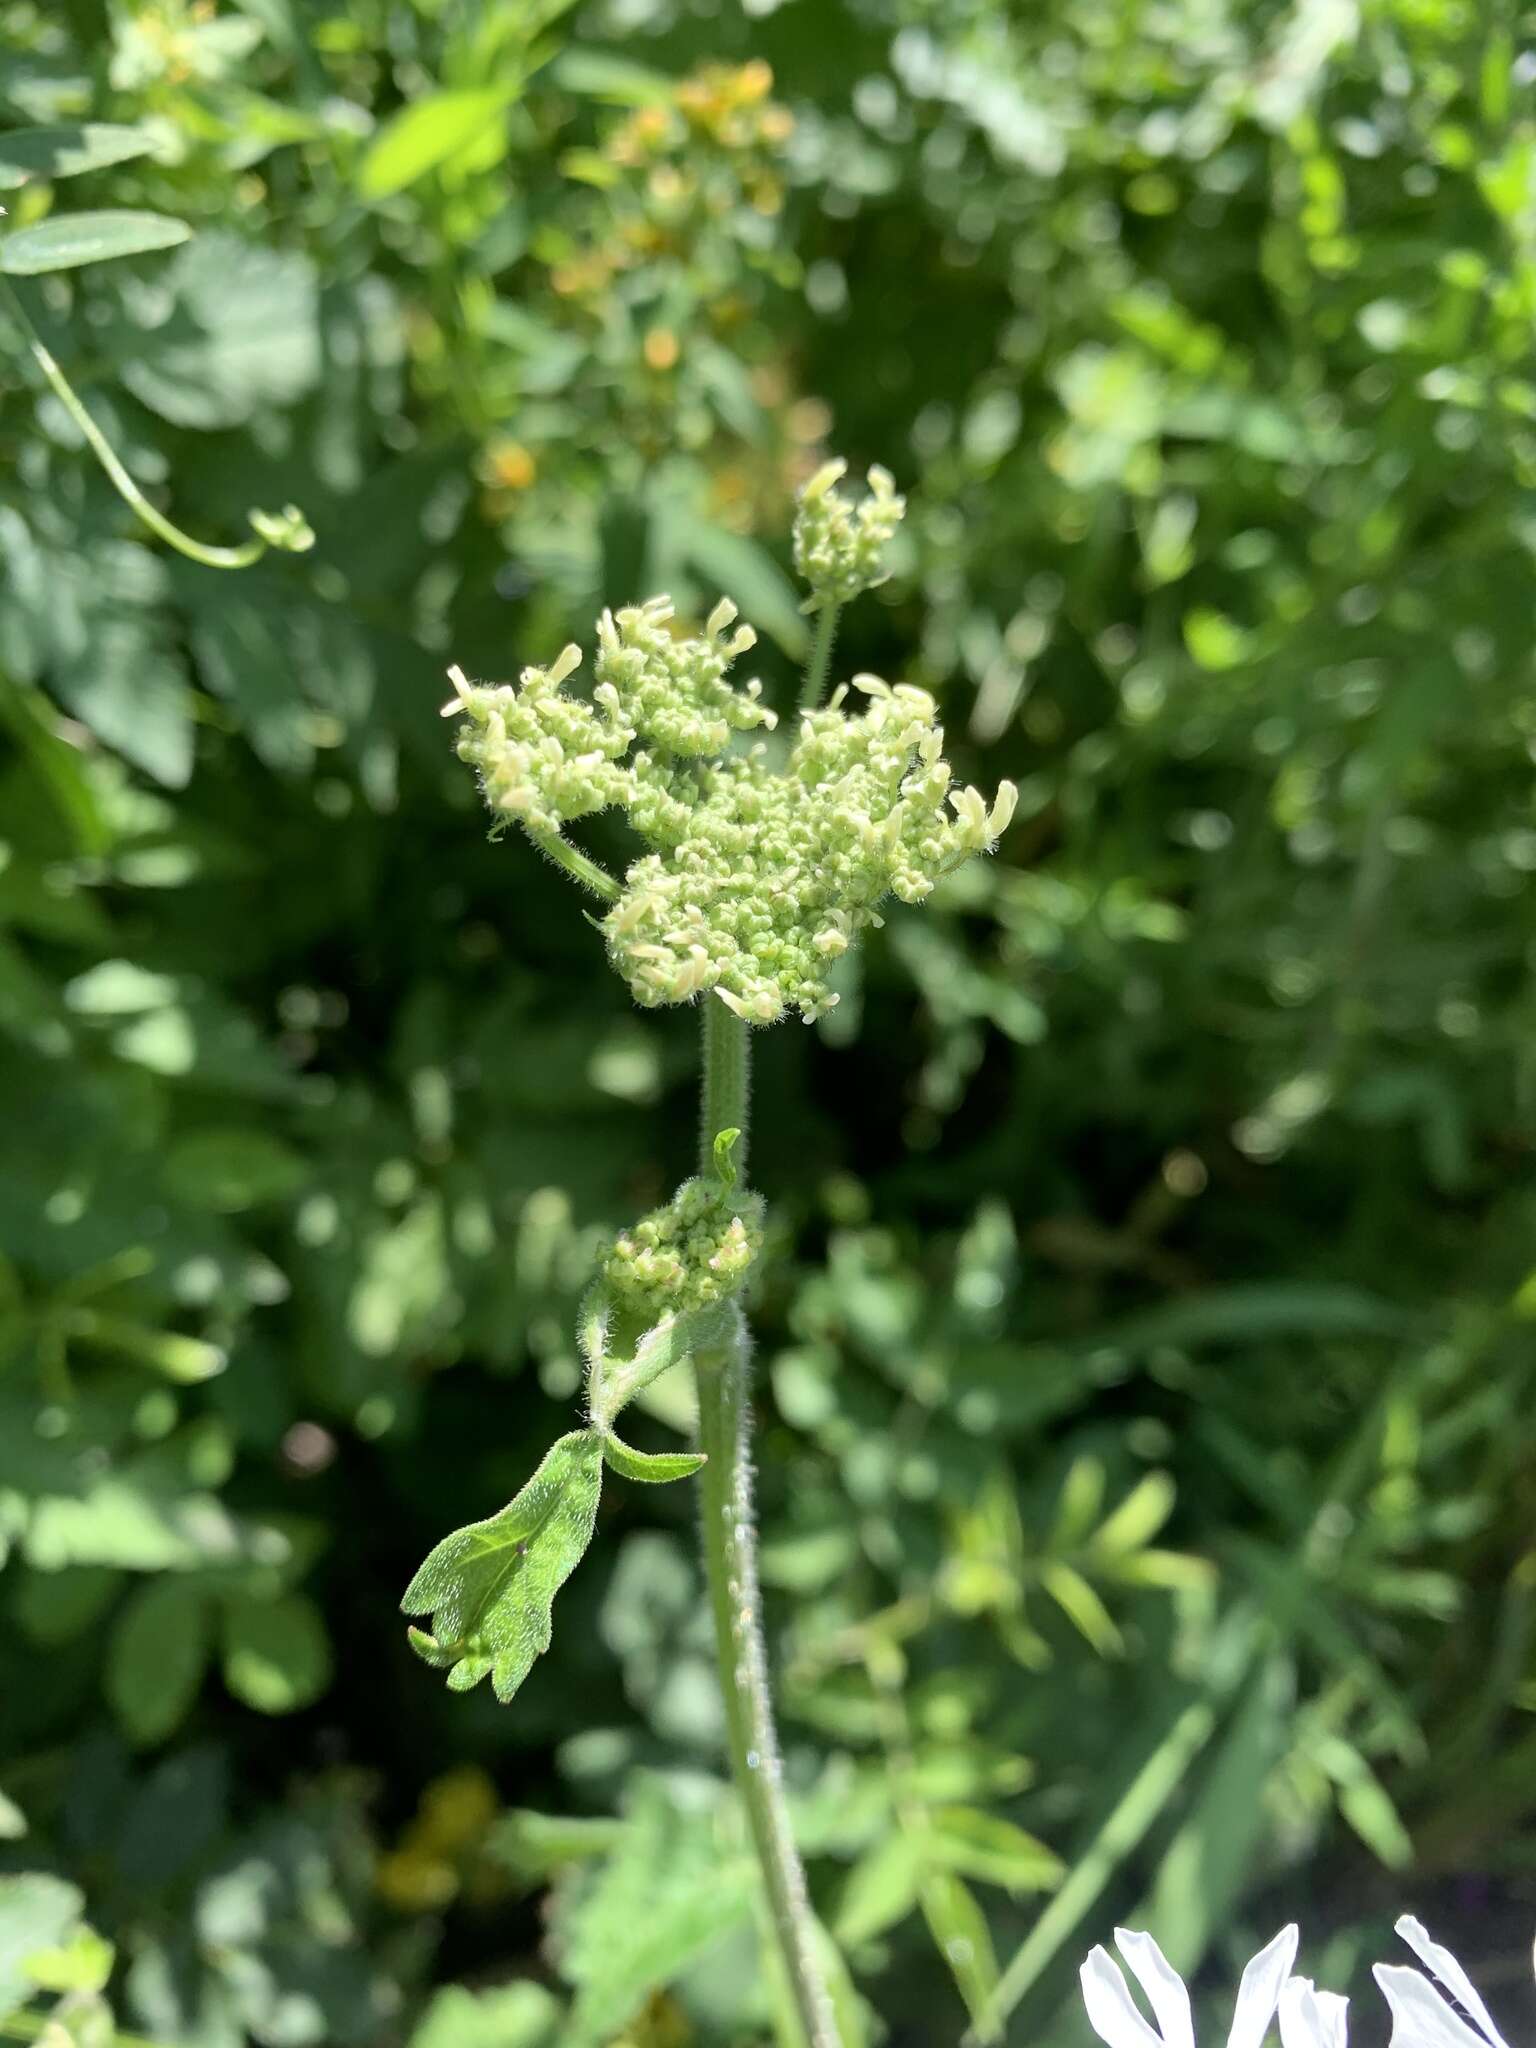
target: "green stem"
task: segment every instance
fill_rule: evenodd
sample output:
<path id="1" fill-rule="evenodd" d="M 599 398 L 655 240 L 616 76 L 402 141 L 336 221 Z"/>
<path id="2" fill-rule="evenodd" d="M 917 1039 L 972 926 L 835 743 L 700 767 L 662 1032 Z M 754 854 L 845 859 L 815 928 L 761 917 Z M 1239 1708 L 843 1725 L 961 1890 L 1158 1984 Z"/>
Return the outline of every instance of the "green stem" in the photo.
<path id="1" fill-rule="evenodd" d="M 619 884 L 597 863 L 564 840 L 558 832 L 529 828 L 528 836 L 538 848 L 582 885 L 608 902 L 617 901 L 622 892 Z"/>
<path id="2" fill-rule="evenodd" d="M 745 1186 L 749 1174 L 750 1100 L 750 1027 L 716 997 L 704 997 L 701 1046 L 702 1058 L 701 1115 L 699 1142 L 700 1172 L 707 1178 L 714 1172 L 714 1141 L 723 1130 L 737 1129 L 740 1133 L 730 1155 L 739 1180 Z"/>
<path id="3" fill-rule="evenodd" d="M 750 1344 L 744 1317 L 738 1312 L 724 1341 L 695 1355 L 701 1447 L 708 1459 L 700 1474 L 702 1554 L 711 1608 L 732 1772 L 747 1815 L 781 1967 L 808 2048 L 841 2048 L 832 2006 L 816 1953 L 818 1933 L 789 1819 L 762 1635 L 748 1437 Z M 705 999 L 700 1171 L 712 1171 L 714 1135 L 725 1128 L 741 1131 L 732 1159 L 745 1174 L 749 1105 L 749 1027 L 717 1000 Z"/>
<path id="4" fill-rule="evenodd" d="M 837 604 L 828 601 L 823 603 L 816 616 L 816 630 L 805 672 L 799 704 L 802 713 L 819 707 L 825 688 L 836 632 L 840 608 Z"/>
<path id="5" fill-rule="evenodd" d="M 307 528 L 291 507 L 293 537 L 284 541 L 258 534 L 238 547 L 215 547 L 197 541 L 163 516 L 144 495 L 50 353 L 14 287 L 0 276 L 0 287 L 39 369 L 96 456 L 118 493 L 151 531 L 184 556 L 207 567 L 232 570 L 250 567 L 274 545 L 299 552 L 313 543 Z M 289 529 L 289 514 L 270 522 L 277 530 Z"/>

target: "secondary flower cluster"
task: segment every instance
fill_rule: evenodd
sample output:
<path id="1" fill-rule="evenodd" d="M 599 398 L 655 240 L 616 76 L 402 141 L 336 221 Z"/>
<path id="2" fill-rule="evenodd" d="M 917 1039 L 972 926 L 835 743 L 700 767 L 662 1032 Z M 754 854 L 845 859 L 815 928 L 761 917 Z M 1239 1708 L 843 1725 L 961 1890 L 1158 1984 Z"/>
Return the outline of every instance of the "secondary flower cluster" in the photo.
<path id="1" fill-rule="evenodd" d="M 847 470 L 844 461 L 835 458 L 822 466 L 802 488 L 792 534 L 795 568 L 813 593 L 804 608 L 809 611 L 846 602 L 885 581 L 884 552 L 904 514 L 905 504 L 888 472 L 877 465 L 868 471 L 869 496 L 855 507 L 833 487 Z"/>
<path id="2" fill-rule="evenodd" d="M 615 1308 L 648 1324 L 714 1304 L 737 1291 L 763 1243 L 761 1203 L 752 1197 L 734 1201 L 719 1181 L 699 1177 L 683 1182 L 668 1202 L 619 1235 L 604 1265 L 603 1279 Z"/>
<path id="3" fill-rule="evenodd" d="M 932 697 L 920 689 L 856 676 L 865 708 L 851 715 L 841 688 L 826 708 L 806 714 L 786 761 L 773 763 L 764 743 L 727 753 L 732 734 L 776 723 L 754 679 L 738 689 L 728 678 L 732 662 L 756 641 L 727 599 L 715 607 L 700 638 L 675 636 L 670 601 L 661 598 L 602 617 L 591 701 L 568 696 L 562 687 L 582 658 L 569 646 L 548 669 L 526 668 L 518 687 L 473 685 L 452 670 L 457 699 L 444 709 L 464 713 L 457 752 L 477 768 L 491 810 L 549 842 L 569 821 L 620 806 L 648 850 L 631 865 L 602 924 L 611 959 L 644 1007 L 681 1002 L 711 990 L 752 1024 L 769 1024 L 793 1009 L 809 1022 L 836 1003 L 826 974 L 889 894 L 915 904 L 964 859 L 989 847 L 1012 816 L 1017 792 L 1004 782 L 990 805 L 976 788 L 955 789 Z"/>
<path id="4" fill-rule="evenodd" d="M 1452 1952 L 1433 1941 L 1419 1921 L 1404 1915 L 1394 1929 L 1426 1967 L 1430 1975 L 1403 1965 L 1376 1965 L 1373 1973 L 1392 2013 L 1391 2048 L 1508 2048 L 1484 2004 Z M 1079 1975 L 1089 2022 L 1108 2048 L 1196 2048 L 1191 2006 L 1186 1987 L 1149 1934 L 1116 1929 L 1115 1945 L 1144 1993 L 1153 2015 L 1151 2024 L 1138 2009 L 1120 1967 L 1103 1947 L 1094 1948 Z M 1245 1966 L 1237 1995 L 1227 2048 L 1260 2048 L 1277 2016 L 1282 2048 L 1347 2048 L 1347 2000 L 1291 1974 L 1300 1938 L 1295 1925 L 1286 1928 Z"/>

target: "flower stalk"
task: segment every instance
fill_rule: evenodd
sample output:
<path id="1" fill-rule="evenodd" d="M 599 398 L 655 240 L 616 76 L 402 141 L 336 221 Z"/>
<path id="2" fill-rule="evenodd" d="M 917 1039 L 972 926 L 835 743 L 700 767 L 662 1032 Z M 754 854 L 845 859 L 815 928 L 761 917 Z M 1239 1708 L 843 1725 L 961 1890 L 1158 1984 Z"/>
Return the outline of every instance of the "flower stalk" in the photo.
<path id="1" fill-rule="evenodd" d="M 807 2048 L 840 2048 L 832 2004 L 816 1954 L 817 1932 L 786 1803 L 762 1631 L 749 1446 L 751 1345 L 745 1318 L 737 1308 L 724 1340 L 695 1354 L 700 1449 L 707 1459 L 701 1471 L 701 1549 L 711 1611 L 731 1770 L 746 1813 L 780 1963 Z M 703 1009 L 701 1173 L 709 1173 L 719 1131 L 738 1130 L 732 1162 L 746 1167 L 749 1105 L 749 1027 L 718 1001 Z"/>
<path id="2" fill-rule="evenodd" d="M 887 577 L 885 553 L 904 510 L 889 473 L 875 467 L 857 504 L 835 489 L 845 465 L 827 462 L 801 491 L 792 542 L 816 622 L 796 740 L 781 758 L 752 735 L 777 723 L 758 679 L 733 680 L 730 670 L 757 640 L 727 597 L 689 634 L 663 595 L 601 615 L 590 690 L 565 689 L 584 661 L 574 643 L 512 684 L 477 683 L 451 668 L 457 754 L 475 770 L 499 831 L 513 825 L 607 907 L 595 924 L 636 1002 L 647 1008 L 702 1000 L 700 1172 L 612 1242 L 577 1321 L 587 1365 L 586 1426 L 562 1436 L 520 1493 L 498 1513 L 443 1538 L 406 1590 L 404 1611 L 432 1619 L 409 1633 L 414 1649 L 461 1691 L 490 1678 L 498 1699 L 511 1700 L 551 1638 L 553 1600 L 593 1537 L 604 1470 L 641 1485 L 698 1479 L 701 1537 L 731 1769 L 750 1833 L 794 2048 L 842 2048 L 827 1972 L 837 1965 L 813 1912 L 785 1798 L 762 1629 L 749 1445 L 751 1345 L 740 1296 L 763 1242 L 762 1201 L 747 1188 L 751 1033 L 794 1013 L 811 1024 L 838 1001 L 827 975 L 890 898 L 916 905 L 962 860 L 991 849 L 1012 815 L 1016 791 L 1005 781 L 989 804 L 977 789 L 955 785 L 934 700 L 924 690 L 862 674 L 826 693 L 840 608 Z M 615 1434 L 618 1414 L 653 1378 L 688 1359 L 694 1368 L 700 1417 L 697 1451 L 645 1454 Z M 641 849 L 617 879 L 569 843 L 566 827 L 603 811 L 622 811 Z"/>

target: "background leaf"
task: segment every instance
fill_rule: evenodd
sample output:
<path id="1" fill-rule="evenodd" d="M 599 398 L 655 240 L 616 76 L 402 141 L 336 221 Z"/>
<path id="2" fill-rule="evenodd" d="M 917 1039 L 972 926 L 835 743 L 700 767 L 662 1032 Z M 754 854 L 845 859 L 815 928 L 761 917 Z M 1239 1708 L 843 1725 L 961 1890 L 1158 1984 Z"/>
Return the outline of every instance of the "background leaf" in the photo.
<path id="1" fill-rule="evenodd" d="M 13 276 L 28 276 L 67 270 L 115 258 L 169 249 L 188 240 L 193 230 L 183 221 L 150 212 L 123 209 L 56 215 L 34 226 L 17 229 L 0 237 L 0 272 Z"/>

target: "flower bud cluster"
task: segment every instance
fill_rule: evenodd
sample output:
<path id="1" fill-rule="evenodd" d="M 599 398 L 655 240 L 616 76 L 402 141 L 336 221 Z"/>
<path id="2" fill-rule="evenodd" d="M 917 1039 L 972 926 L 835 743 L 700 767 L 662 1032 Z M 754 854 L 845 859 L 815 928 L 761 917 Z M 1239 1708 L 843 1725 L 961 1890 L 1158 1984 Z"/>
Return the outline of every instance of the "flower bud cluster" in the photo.
<path id="1" fill-rule="evenodd" d="M 1005 781 L 990 805 L 976 788 L 955 788 L 933 699 L 923 690 L 862 675 L 853 679 L 866 704 L 852 715 L 841 687 L 826 708 L 803 714 L 798 739 L 780 763 L 762 741 L 728 752 L 734 734 L 775 725 L 755 680 L 735 687 L 728 670 L 756 639 L 722 598 L 698 638 L 678 635 L 665 597 L 602 615 L 590 702 L 563 694 L 581 656 L 570 646 L 548 669 L 525 669 L 519 686 L 472 686 L 452 670 L 457 697 L 444 711 L 465 714 L 457 751 L 477 768 L 491 809 L 546 842 L 568 822 L 609 807 L 622 807 L 645 849 L 618 886 L 599 876 L 613 900 L 601 923 L 611 960 L 643 1007 L 680 1003 L 713 991 L 746 1022 L 770 1024 L 792 1010 L 811 1022 L 837 1002 L 828 974 L 889 895 L 916 904 L 969 855 L 989 849 L 1013 814 L 1017 791 Z M 795 533 L 795 551 L 818 599 L 838 602 L 881 577 L 880 552 L 903 507 L 884 471 L 870 471 L 872 496 L 854 510 L 831 489 L 844 466 L 832 462 L 806 488 Z M 646 1268 L 648 1285 L 662 1285 L 662 1267 Z M 634 1257 L 663 1248 L 636 1240 Z"/>
<path id="2" fill-rule="evenodd" d="M 863 927 L 878 920 L 878 905 L 889 893 L 914 904 L 963 859 L 990 846 L 1012 816 L 1017 791 L 1005 782 L 990 807 L 976 789 L 954 790 L 932 698 L 924 691 L 862 675 L 855 684 L 871 701 L 859 717 L 845 715 L 841 689 L 827 709 L 804 715 L 801 735 L 782 772 L 773 771 L 762 748 L 721 761 L 696 789 L 692 806 L 671 790 L 650 790 L 647 770 L 636 762 L 642 793 L 629 813 L 636 825 L 666 823 L 665 848 L 632 864 L 623 896 L 603 921 L 611 956 L 644 1006 L 677 1002 L 711 989 L 749 1023 L 772 1023 L 793 1008 L 810 1022 L 836 1004 L 826 973 Z"/>
<path id="3" fill-rule="evenodd" d="M 443 708 L 443 715 L 464 714 L 455 751 L 477 770 L 487 804 L 499 818 L 511 818 L 532 832 L 558 832 L 562 824 L 627 800 L 631 776 L 622 764 L 635 735 L 612 692 L 591 704 L 564 695 L 561 685 L 581 664 L 581 650 L 570 644 L 547 669 L 524 668 L 518 685 L 471 685 L 457 667 L 449 671 L 456 695 Z"/>
<path id="4" fill-rule="evenodd" d="M 659 597 L 615 613 L 605 611 L 598 625 L 595 701 L 621 706 L 634 731 L 660 753 L 685 757 L 716 756 L 726 748 L 732 728 L 774 727 L 777 716 L 760 702 L 761 683 L 753 678 L 739 692 L 725 680 L 731 662 L 757 644 L 755 630 L 742 624 L 726 637 L 737 616 L 736 606 L 722 598 L 708 617 L 704 637 L 678 640 L 667 630 L 674 613 L 669 598 Z"/>
<path id="5" fill-rule="evenodd" d="M 878 465 L 868 471 L 870 495 L 856 506 L 834 488 L 847 469 L 842 459 L 826 462 L 810 479 L 800 492 L 793 529 L 793 547 L 796 570 L 812 591 L 804 609 L 813 611 L 829 604 L 840 605 L 888 579 L 883 555 L 905 512 L 905 499 L 895 491 L 893 477 Z"/>
<path id="6" fill-rule="evenodd" d="M 518 686 L 471 685 L 457 668 L 449 670 L 456 694 L 443 709 L 445 716 L 463 713 L 456 752 L 476 769 L 491 810 L 536 832 L 558 832 L 563 824 L 636 798 L 636 771 L 642 764 L 665 776 L 650 753 L 637 756 L 632 768 L 624 759 L 638 736 L 660 757 L 712 757 L 726 748 L 732 731 L 774 726 L 777 714 L 760 702 L 761 684 L 754 678 L 738 691 L 725 679 L 732 660 L 755 644 L 755 632 L 744 624 L 731 633 L 737 608 L 723 598 L 710 615 L 703 638 L 678 639 L 668 629 L 674 610 L 665 597 L 604 614 L 598 625 L 597 683 L 590 702 L 565 695 L 562 686 L 581 664 L 581 651 L 572 644 L 547 669 L 525 668 Z"/>
<path id="7" fill-rule="evenodd" d="M 605 1263 L 602 1276 L 616 1310 L 651 1325 L 667 1313 L 680 1314 L 711 1305 L 736 1293 L 763 1244 L 762 1206 L 758 1198 L 734 1199 L 717 1180 L 699 1177 L 684 1182 L 667 1203 L 618 1236 Z"/>

